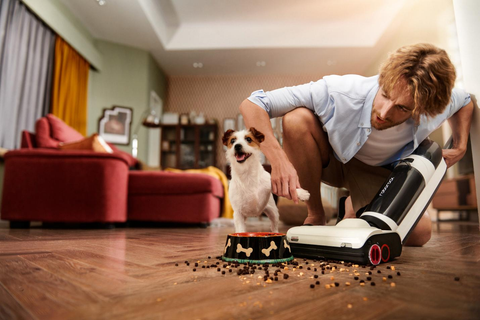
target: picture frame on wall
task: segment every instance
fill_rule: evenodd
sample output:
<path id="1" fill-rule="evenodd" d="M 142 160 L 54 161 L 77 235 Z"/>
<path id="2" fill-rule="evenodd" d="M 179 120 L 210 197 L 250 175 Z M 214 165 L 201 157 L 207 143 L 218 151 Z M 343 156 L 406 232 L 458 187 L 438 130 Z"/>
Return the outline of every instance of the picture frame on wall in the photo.
<path id="1" fill-rule="evenodd" d="M 131 127 L 133 116 L 133 110 L 131 107 L 117 106 L 113 106 L 110 108 L 104 108 L 102 114 L 98 124 L 98 134 L 106 141 L 114 144 L 123 145 L 130 145 L 130 137 Z"/>

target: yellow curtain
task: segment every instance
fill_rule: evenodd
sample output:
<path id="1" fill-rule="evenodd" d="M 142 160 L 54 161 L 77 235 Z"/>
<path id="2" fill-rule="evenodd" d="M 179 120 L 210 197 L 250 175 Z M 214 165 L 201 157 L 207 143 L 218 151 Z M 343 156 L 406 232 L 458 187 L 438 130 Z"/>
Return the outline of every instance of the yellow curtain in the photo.
<path id="1" fill-rule="evenodd" d="M 55 46 L 55 56 L 54 81 L 53 86 L 51 112 L 56 116 L 85 136 L 87 127 L 87 95 L 88 87 L 89 63 L 83 58 L 69 45 L 61 38 L 57 35 Z"/>

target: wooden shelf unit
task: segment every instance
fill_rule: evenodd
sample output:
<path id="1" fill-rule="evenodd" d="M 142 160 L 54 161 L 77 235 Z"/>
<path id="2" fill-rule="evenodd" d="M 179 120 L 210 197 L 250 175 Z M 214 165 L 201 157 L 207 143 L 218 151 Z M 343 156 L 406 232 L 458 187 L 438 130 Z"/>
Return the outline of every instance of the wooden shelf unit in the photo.
<path id="1" fill-rule="evenodd" d="M 217 130 L 217 125 L 213 124 L 197 125 L 193 124 L 183 125 L 162 125 L 160 152 L 161 165 L 163 169 L 168 167 L 172 168 L 183 169 L 203 168 L 216 165 L 216 152 Z"/>

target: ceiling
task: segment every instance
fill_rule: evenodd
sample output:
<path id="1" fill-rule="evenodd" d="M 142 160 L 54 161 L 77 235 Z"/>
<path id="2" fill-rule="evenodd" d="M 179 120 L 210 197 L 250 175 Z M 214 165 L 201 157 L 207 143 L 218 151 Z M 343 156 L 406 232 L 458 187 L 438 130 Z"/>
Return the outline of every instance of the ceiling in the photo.
<path id="1" fill-rule="evenodd" d="M 413 0 L 208 0 L 107 0 L 105 5 L 99 6 L 96 0 L 61 0 L 95 38 L 143 49 L 149 51 L 167 75 L 271 74 L 348 73 L 363 73 L 372 62 L 385 39 L 394 34 L 405 17 Z"/>

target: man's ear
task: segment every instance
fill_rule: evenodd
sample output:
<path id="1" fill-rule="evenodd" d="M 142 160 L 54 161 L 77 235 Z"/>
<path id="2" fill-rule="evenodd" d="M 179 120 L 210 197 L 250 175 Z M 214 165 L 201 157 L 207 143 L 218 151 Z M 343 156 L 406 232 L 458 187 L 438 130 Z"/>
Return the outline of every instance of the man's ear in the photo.
<path id="1" fill-rule="evenodd" d="M 263 142 L 265 139 L 265 138 L 264 134 L 257 130 L 253 127 L 252 127 L 249 129 L 250 131 L 258 142 L 259 143 Z"/>
<path id="2" fill-rule="evenodd" d="M 228 146 L 229 139 L 230 137 L 234 132 L 234 131 L 230 129 L 228 130 L 224 133 L 224 134 L 222 138 L 222 141 L 225 146 Z"/>

